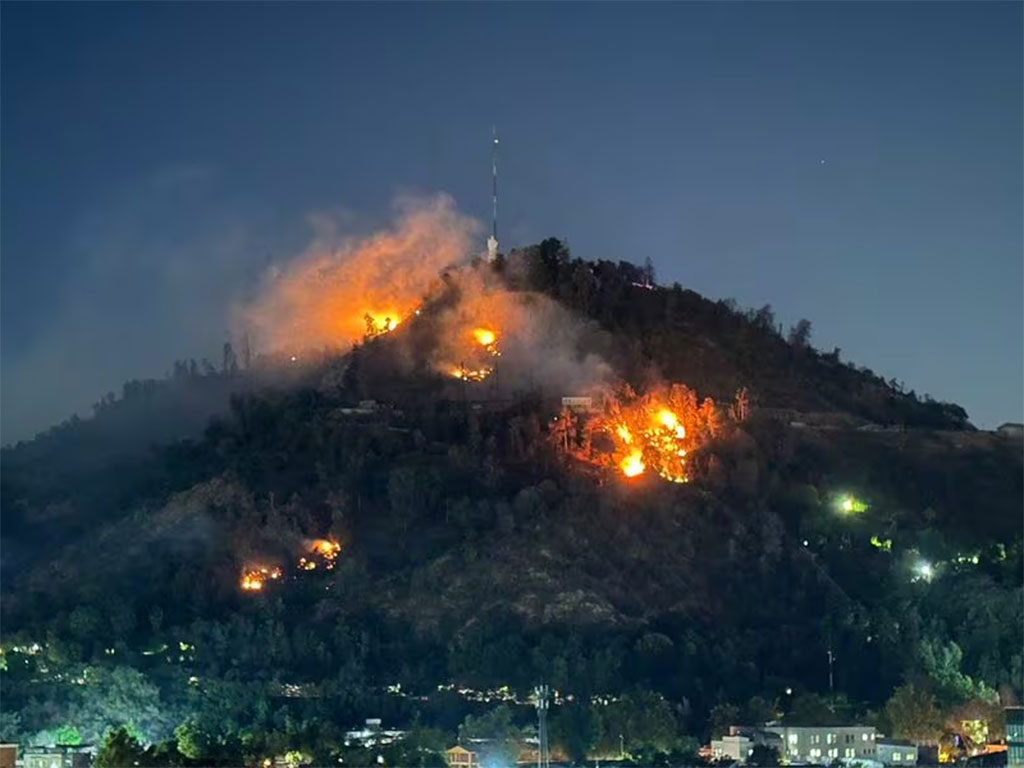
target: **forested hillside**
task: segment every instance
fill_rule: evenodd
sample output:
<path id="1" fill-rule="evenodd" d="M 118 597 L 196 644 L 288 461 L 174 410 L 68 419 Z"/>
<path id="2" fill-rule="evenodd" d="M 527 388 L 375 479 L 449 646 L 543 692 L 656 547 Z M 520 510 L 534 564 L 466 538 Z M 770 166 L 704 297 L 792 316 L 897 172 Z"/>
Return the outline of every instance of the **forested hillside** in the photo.
<path id="1" fill-rule="evenodd" d="M 376 759 L 344 746 L 342 733 L 370 716 L 414 732 L 387 760 L 427 764 L 461 732 L 510 741 L 529 722 L 528 691 L 543 681 L 559 691 L 552 716 L 555 745 L 570 759 L 625 750 L 638 759 L 692 760 L 697 741 L 736 719 L 859 720 L 949 746 L 966 719 L 1001 728 L 997 704 L 1017 702 L 1022 693 L 1022 447 L 1020 441 L 975 431 L 958 405 L 934 402 L 812 346 L 809 322 L 782 333 L 768 307 L 746 313 L 678 286 L 658 287 L 650 267 L 574 260 L 556 239 L 462 270 L 529 302 L 546 295 L 579 324 L 571 349 L 534 376 L 501 333 L 479 338 L 486 369 L 461 360 L 447 377 L 425 362 L 447 352 L 444 315 L 469 282 L 456 274 L 399 326 L 367 320 L 367 335 L 351 352 L 276 359 L 268 355 L 213 371 L 189 371 L 103 401 L 95 415 L 3 451 L 3 698 L 0 738 L 98 742 L 122 724 L 160 763 L 230 764 L 296 749 L 319 763 Z M 586 365 L 603 376 L 586 409 L 564 409 L 560 397 L 584 394 L 572 373 Z M 202 409 L 189 408 L 189 392 L 214 392 Z M 522 347 L 552 357 L 553 346 Z"/>

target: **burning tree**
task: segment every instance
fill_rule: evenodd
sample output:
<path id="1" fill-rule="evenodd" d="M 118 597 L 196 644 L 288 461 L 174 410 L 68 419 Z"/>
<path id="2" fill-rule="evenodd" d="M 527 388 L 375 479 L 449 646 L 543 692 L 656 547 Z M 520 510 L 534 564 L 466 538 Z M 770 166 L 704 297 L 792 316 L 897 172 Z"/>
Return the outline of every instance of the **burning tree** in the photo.
<path id="1" fill-rule="evenodd" d="M 628 478 L 640 476 L 649 471 L 671 482 L 682 483 L 689 481 L 687 465 L 689 455 L 717 434 L 719 422 L 717 409 L 710 397 L 699 403 L 695 393 L 682 384 L 675 384 L 639 396 L 626 384 L 616 395 L 606 398 L 600 413 L 583 418 L 582 427 L 578 426 L 575 415 L 567 411 L 560 415 L 552 432 L 553 439 L 573 456 L 594 465 L 616 470 Z"/>

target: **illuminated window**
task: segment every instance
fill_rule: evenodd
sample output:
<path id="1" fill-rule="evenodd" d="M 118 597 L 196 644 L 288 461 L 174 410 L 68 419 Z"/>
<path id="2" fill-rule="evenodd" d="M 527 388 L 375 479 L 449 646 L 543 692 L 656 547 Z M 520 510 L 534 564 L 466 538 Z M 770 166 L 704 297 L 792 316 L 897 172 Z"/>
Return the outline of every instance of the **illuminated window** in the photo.
<path id="1" fill-rule="evenodd" d="M 820 742 L 820 734 L 813 734 L 811 737 L 810 742 L 813 744 L 819 744 Z M 820 749 L 819 752 L 820 754 Z"/>
<path id="2" fill-rule="evenodd" d="M 906 753 L 905 758 L 907 761 L 913 761 L 915 755 L 911 752 L 907 752 L 909 753 Z"/>
<path id="3" fill-rule="evenodd" d="M 844 757 L 851 758 L 855 756 L 855 750 L 852 748 L 846 748 L 844 751 Z"/>
<path id="4" fill-rule="evenodd" d="M 902 758 L 902 754 L 898 752 L 894 752 L 892 756 L 893 763 L 894 762 L 900 762 Z"/>
<path id="5" fill-rule="evenodd" d="M 821 756 L 821 749 L 814 748 L 809 750 L 809 756 L 812 758 L 817 758 Z"/>
<path id="6" fill-rule="evenodd" d="M 861 737 L 862 739 L 862 741 L 868 741 L 868 735 L 867 733 L 863 733 Z"/>
<path id="7" fill-rule="evenodd" d="M 791 744 L 796 744 L 798 741 L 798 734 L 793 733 L 788 735 L 788 742 Z"/>
<path id="8" fill-rule="evenodd" d="M 837 748 L 833 748 L 828 750 L 828 756 L 832 758 L 838 757 L 838 750 Z"/>
<path id="9" fill-rule="evenodd" d="M 835 741 L 836 737 L 834 733 L 829 733 L 826 738 L 826 742 L 827 744 L 831 744 L 835 743 Z"/>

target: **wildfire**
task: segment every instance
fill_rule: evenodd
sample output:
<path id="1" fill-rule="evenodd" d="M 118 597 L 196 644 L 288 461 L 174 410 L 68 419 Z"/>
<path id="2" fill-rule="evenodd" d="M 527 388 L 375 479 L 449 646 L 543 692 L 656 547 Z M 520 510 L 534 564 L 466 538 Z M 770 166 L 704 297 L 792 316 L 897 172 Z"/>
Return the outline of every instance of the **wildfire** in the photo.
<path id="1" fill-rule="evenodd" d="M 497 336 L 495 332 L 486 328 L 476 328 L 473 332 L 473 336 L 477 343 L 484 348 L 486 352 L 495 357 L 500 356 L 500 351 L 497 346 Z"/>
<path id="2" fill-rule="evenodd" d="M 282 572 L 281 568 L 277 567 L 270 568 L 266 567 L 256 567 L 243 570 L 241 582 L 241 589 L 248 591 L 258 591 L 262 590 L 266 580 L 277 580 L 282 576 Z"/>
<path id="3" fill-rule="evenodd" d="M 481 361 L 481 352 L 491 357 L 500 357 L 501 353 L 497 343 L 497 332 L 485 327 L 477 327 L 470 332 L 472 342 L 464 352 L 473 362 L 473 367 L 463 363 L 449 367 L 449 374 L 455 378 L 463 381 L 480 382 L 489 377 L 494 371 L 494 366 L 485 362 Z"/>
<path id="4" fill-rule="evenodd" d="M 472 369 L 462 366 L 451 369 L 451 375 L 455 378 L 466 381 L 480 382 L 484 380 L 494 371 L 490 366 L 484 366 L 478 369 Z"/>
<path id="5" fill-rule="evenodd" d="M 634 477 L 643 473 L 646 467 L 642 459 L 642 455 L 641 451 L 634 449 L 621 461 L 619 466 L 626 477 Z"/>
<path id="6" fill-rule="evenodd" d="M 687 458 L 689 453 L 712 436 L 717 428 L 717 410 L 709 398 L 698 407 L 695 393 L 680 384 L 639 398 L 626 387 L 620 397 L 607 400 L 603 412 L 585 418 L 582 441 L 575 436 L 572 415 L 560 421 L 558 441 L 579 459 L 620 471 L 626 478 L 635 478 L 649 471 L 673 483 L 688 483 Z M 595 437 L 598 445 L 603 441 L 607 448 L 600 448 L 595 445 Z"/>
<path id="7" fill-rule="evenodd" d="M 311 552 L 319 555 L 325 560 L 325 567 L 329 570 L 333 569 L 337 557 L 340 552 L 341 546 L 339 542 L 325 539 L 316 539 L 312 544 Z M 312 564 L 315 569 L 315 563 Z M 306 569 L 311 571 L 311 568 Z"/>
<path id="8" fill-rule="evenodd" d="M 364 315 L 365 329 L 365 337 L 372 338 L 387 333 L 395 329 L 401 321 L 399 312 L 379 313 L 368 312 Z"/>

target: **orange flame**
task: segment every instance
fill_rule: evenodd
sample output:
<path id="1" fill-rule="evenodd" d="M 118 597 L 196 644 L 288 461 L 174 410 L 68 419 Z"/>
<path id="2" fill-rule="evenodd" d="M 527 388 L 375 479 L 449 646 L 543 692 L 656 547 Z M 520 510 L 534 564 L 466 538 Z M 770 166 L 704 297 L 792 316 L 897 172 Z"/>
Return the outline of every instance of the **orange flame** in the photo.
<path id="1" fill-rule="evenodd" d="M 417 201 L 402 201 L 394 225 L 367 237 L 343 239 L 332 232 L 329 221 L 324 233 L 305 254 L 271 275 L 263 293 L 254 301 L 238 309 L 235 323 L 250 330 L 264 350 L 294 354 L 309 348 L 346 350 L 361 339 L 392 331 L 415 312 L 438 281 L 440 272 L 470 252 L 478 224 L 457 212 L 451 198 L 440 196 Z"/>
<path id="2" fill-rule="evenodd" d="M 282 576 L 282 571 L 280 567 L 269 568 L 264 566 L 248 568 L 243 570 L 240 586 L 244 591 L 259 591 L 263 589 L 264 583 L 267 579 L 276 580 Z"/>
<path id="3" fill-rule="evenodd" d="M 641 451 L 634 449 L 620 463 L 620 468 L 625 476 L 631 478 L 642 474 L 647 466 L 643 463 Z"/>
<path id="4" fill-rule="evenodd" d="M 496 336 L 494 332 L 485 328 L 478 328 L 473 331 L 473 335 L 477 342 L 484 347 L 488 347 L 494 344 L 496 340 Z"/>
<path id="5" fill-rule="evenodd" d="M 564 447 L 577 457 L 590 463 L 615 469 L 630 479 L 650 470 L 666 480 L 676 483 L 688 482 L 687 456 L 716 433 L 718 421 L 717 409 L 709 398 L 698 407 L 696 394 L 681 384 L 673 386 L 638 398 L 627 386 L 619 398 L 608 398 L 602 412 L 585 417 L 583 441 L 574 440 L 564 426 L 559 427 L 559 439 Z M 611 441 L 610 450 L 595 447 L 592 437 L 601 434 Z"/>

